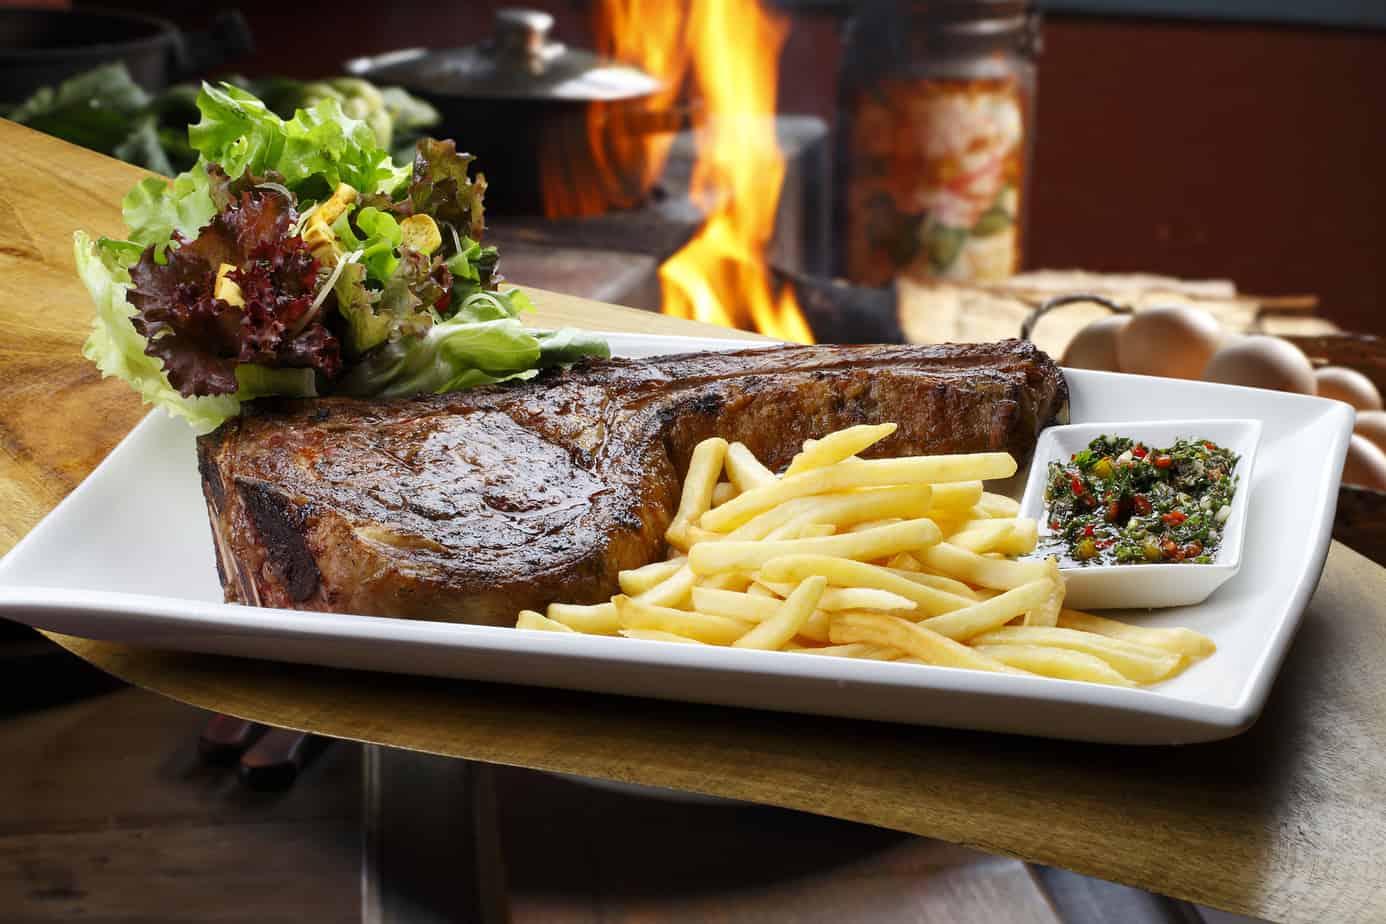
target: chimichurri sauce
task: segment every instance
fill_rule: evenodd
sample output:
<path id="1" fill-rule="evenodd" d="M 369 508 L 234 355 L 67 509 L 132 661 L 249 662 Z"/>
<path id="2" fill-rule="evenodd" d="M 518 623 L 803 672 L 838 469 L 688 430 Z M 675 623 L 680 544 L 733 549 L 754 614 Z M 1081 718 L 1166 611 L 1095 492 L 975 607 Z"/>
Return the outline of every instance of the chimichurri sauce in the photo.
<path id="1" fill-rule="evenodd" d="M 1150 448 L 1131 439 L 1104 435 L 1093 440 L 1086 449 L 1074 454 L 1067 463 L 1051 462 L 1045 492 L 1050 541 L 1062 544 L 1071 560 L 1083 564 L 1122 564 L 1182 562 L 1211 563 L 1221 540 L 1237 485 L 1237 455 L 1206 440 L 1179 439 L 1169 448 Z"/>

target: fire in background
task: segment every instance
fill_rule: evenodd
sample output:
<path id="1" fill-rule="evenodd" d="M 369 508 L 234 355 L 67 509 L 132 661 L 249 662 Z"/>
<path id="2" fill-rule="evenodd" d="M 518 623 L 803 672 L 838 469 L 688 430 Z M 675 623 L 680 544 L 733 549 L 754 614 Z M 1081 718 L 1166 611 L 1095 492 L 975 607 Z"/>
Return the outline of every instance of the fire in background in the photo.
<path id="1" fill-rule="evenodd" d="M 660 267 L 663 312 L 728 327 L 756 330 L 787 340 L 813 342 L 790 286 L 775 287 L 765 256 L 774 228 L 777 206 L 785 172 L 785 159 L 776 139 L 774 119 L 780 53 L 789 23 L 752 0 L 686 0 L 682 2 L 603 0 L 596 6 L 595 32 L 597 52 L 640 67 L 666 84 L 645 110 L 604 106 L 589 111 L 589 140 L 600 184 L 592 186 L 610 205 L 638 204 L 661 175 L 673 135 L 647 130 L 649 121 L 691 99 L 700 109 L 697 152 L 690 194 L 707 215 L 705 224 L 694 238 Z"/>

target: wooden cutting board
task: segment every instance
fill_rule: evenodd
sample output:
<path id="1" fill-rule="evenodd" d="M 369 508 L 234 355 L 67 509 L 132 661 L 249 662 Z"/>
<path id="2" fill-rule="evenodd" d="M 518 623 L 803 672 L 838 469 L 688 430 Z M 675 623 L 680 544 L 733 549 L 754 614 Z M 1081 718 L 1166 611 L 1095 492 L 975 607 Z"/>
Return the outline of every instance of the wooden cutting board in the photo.
<path id="1" fill-rule="evenodd" d="M 1386 670 L 1386 571 L 1337 544 L 1262 720 L 1248 734 L 1226 742 L 1171 749 L 1100 746 L 504 686 L 375 674 L 146 650 L 59 636 L 57 642 L 123 679 L 207 709 L 332 736 L 479 760 L 668 787 L 794 808 L 938 838 L 1122 882 L 1236 912 L 1280 920 L 1366 922 L 1386 919 L 1386 810 Z M 75 485 L 143 414 L 137 400 L 120 382 L 102 382 L 77 352 L 91 311 L 71 268 L 70 236 L 75 227 L 106 234 L 119 232 L 119 201 L 140 171 L 0 121 L 0 425 L 0 550 L 7 549 Z M 730 332 L 539 291 L 539 323 L 577 323 L 598 329 L 736 336 Z"/>

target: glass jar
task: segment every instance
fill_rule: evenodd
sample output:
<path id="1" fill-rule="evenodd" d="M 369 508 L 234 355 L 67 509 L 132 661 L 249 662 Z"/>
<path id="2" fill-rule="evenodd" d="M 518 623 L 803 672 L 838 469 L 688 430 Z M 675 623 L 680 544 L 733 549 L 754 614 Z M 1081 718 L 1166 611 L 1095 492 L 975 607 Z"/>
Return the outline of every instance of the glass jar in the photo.
<path id="1" fill-rule="evenodd" d="M 1035 60 L 1039 47 L 1039 15 L 1025 0 L 871 0 L 848 24 L 839 89 L 835 181 L 838 274 L 858 284 L 884 285 L 901 273 L 922 280 L 991 281 L 1019 271 L 1034 127 Z"/>

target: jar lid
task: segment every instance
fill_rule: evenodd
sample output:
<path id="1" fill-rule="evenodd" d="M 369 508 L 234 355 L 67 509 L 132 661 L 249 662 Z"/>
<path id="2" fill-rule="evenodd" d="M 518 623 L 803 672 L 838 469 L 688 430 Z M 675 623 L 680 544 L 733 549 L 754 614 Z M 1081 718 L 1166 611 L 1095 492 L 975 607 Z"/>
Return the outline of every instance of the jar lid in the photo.
<path id="1" fill-rule="evenodd" d="M 543 11 L 504 7 L 496 12 L 493 36 L 475 45 L 457 49 L 435 50 L 412 48 L 348 60 L 344 65 L 347 72 L 379 83 L 397 84 L 432 95 L 483 99 L 552 100 L 593 102 L 632 99 L 651 95 L 663 87 L 658 80 L 641 70 L 549 39 L 554 17 Z"/>
<path id="2" fill-rule="evenodd" d="M 929 59 L 983 57 L 1004 51 L 1032 57 L 1040 51 L 1040 15 L 1033 0 L 861 0 L 847 29 L 847 55 L 843 65 L 843 79 L 847 84 L 864 75 L 884 70 L 909 68 Z"/>

